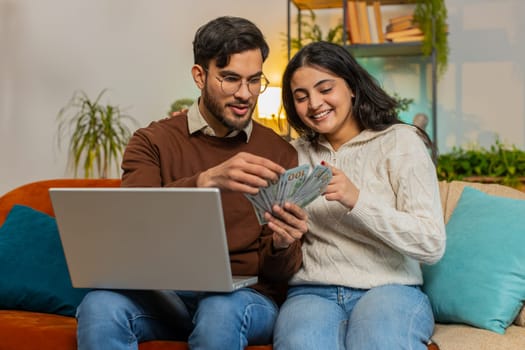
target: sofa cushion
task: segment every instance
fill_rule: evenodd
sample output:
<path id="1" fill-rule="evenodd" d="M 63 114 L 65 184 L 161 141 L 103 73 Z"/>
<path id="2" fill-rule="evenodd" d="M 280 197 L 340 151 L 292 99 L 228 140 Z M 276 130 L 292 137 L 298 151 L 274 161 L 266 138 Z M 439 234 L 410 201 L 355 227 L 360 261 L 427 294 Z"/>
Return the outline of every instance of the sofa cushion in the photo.
<path id="1" fill-rule="evenodd" d="M 44 313 L 32 312 L 15 310 L 0 310 L 0 350 L 77 350 L 76 334 L 77 324 L 76 318 Z M 184 342 L 156 340 L 145 342 L 139 344 L 139 350 L 188 350 L 188 345 Z M 271 346 L 265 347 L 256 347 L 250 346 L 248 350 L 271 350 Z"/>
<path id="2" fill-rule="evenodd" d="M 514 322 L 515 324 L 520 326 L 525 327 L 525 307 L 522 307 L 522 308 L 519 314 L 516 318 Z"/>
<path id="3" fill-rule="evenodd" d="M 0 350 L 77 350 L 76 334 L 77 324 L 76 318 L 44 313 L 32 312 L 15 310 L 0 310 Z M 188 346 L 186 342 L 158 340 L 144 342 L 139 344 L 139 350 L 189 350 Z M 259 346 L 251 345 L 246 348 L 246 350 L 272 350 L 272 345 L 263 345 Z"/>
<path id="4" fill-rule="evenodd" d="M 14 350 L 74 350 L 77 348 L 76 337 L 76 322 L 75 318 L 45 313 L 15 310 L 0 310 L 0 349 L 5 350 L 11 349 Z"/>
<path id="5" fill-rule="evenodd" d="M 435 330 L 432 337 L 434 342 L 439 346 L 439 350 L 512 350 L 525 349 L 525 328 L 516 326 L 510 326 L 504 335 L 497 334 L 487 330 L 464 325 L 456 324 L 451 325 L 445 324 L 436 324 Z"/>
<path id="6" fill-rule="evenodd" d="M 2 283 L 0 290 L 0 309 L 16 309 L 52 313 L 62 315 L 74 315 L 77 306 L 87 291 L 86 289 L 77 289 L 72 287 L 55 220 L 53 217 L 26 206 L 15 205 L 9 213 L 4 223 L 0 229 L 0 276 Z"/>
<path id="7" fill-rule="evenodd" d="M 423 289 L 429 296 L 437 322 L 448 323 L 464 323 L 503 334 L 516 317 L 522 306 L 522 302 L 525 298 L 525 262 L 522 257 L 522 248 L 525 244 L 525 234 L 523 228 L 525 224 L 525 201 L 489 195 L 468 186 L 464 189 L 447 225 L 447 246 L 444 257 L 436 264 L 431 266 L 423 266 L 424 284 Z"/>
<path id="8" fill-rule="evenodd" d="M 452 213 L 456 206 L 464 187 L 466 186 L 475 188 L 486 193 L 503 197 L 519 199 L 525 199 L 525 192 L 517 189 L 502 185 L 490 183 L 491 184 L 462 181 L 456 181 L 449 182 L 445 181 L 440 181 L 439 184 L 440 193 L 444 215 L 445 224 L 447 223 Z M 520 326 L 525 327 L 525 307 L 523 307 L 513 323 Z"/>

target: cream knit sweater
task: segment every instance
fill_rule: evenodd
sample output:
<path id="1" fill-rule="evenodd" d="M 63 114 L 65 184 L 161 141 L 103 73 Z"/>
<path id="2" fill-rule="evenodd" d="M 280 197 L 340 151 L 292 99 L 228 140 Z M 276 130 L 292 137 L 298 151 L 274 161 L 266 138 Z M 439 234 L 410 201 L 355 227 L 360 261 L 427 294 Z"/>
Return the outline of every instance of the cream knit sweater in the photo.
<path id="1" fill-rule="evenodd" d="M 319 164 L 324 161 L 344 171 L 346 175 L 360 190 L 359 199 L 351 211 L 338 202 L 326 200 L 321 196 L 306 207 L 309 217 L 309 231 L 304 235 L 302 268 L 291 279 L 290 284 L 327 284 L 366 289 L 385 284 L 423 284 L 419 263 L 436 263 L 444 253 L 446 236 L 435 168 L 424 144 L 412 126 L 399 124 L 379 132 L 365 130 L 335 151 L 322 137 L 318 151 L 314 150 L 304 138 L 292 141 L 299 154 L 299 164 Z"/>

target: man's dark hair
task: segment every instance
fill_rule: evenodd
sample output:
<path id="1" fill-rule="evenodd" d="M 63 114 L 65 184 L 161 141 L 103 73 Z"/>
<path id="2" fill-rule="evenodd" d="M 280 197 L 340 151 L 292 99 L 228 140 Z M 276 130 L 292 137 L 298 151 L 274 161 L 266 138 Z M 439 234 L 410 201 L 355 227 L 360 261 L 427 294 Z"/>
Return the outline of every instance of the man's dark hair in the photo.
<path id="1" fill-rule="evenodd" d="M 264 63 L 269 53 L 269 47 L 262 33 L 255 24 L 244 18 L 227 16 L 223 16 L 215 19 L 200 27 L 196 32 L 193 43 L 194 63 L 208 69 L 209 61 L 215 58 L 217 67 L 221 68 L 227 65 L 232 54 L 240 53 L 249 50 L 260 49 Z"/>

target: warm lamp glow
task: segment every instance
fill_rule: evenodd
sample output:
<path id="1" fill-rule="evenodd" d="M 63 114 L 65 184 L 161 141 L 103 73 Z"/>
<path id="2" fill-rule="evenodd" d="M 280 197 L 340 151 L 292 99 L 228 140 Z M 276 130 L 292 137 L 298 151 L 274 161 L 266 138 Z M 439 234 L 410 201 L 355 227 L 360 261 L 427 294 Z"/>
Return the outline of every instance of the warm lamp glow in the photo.
<path id="1" fill-rule="evenodd" d="M 258 102 L 258 117 L 262 119 L 279 119 L 281 116 L 281 87 L 273 87 L 269 86 L 263 93 L 259 95 Z"/>

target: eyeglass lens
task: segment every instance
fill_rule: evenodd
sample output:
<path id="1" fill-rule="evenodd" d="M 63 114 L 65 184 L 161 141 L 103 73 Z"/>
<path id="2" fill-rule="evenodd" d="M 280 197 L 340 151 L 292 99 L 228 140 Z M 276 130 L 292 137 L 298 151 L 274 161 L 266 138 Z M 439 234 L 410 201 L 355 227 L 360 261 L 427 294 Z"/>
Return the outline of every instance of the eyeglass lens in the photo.
<path id="1" fill-rule="evenodd" d="M 216 77 L 221 83 L 221 87 L 224 93 L 229 94 L 233 94 L 237 92 L 241 87 L 243 83 L 243 79 L 237 77 L 231 76 L 227 76 L 221 79 L 221 78 Z M 247 87 L 252 95 L 259 94 L 265 91 L 269 82 L 265 76 L 262 75 L 259 77 L 252 78 L 246 81 Z"/>

